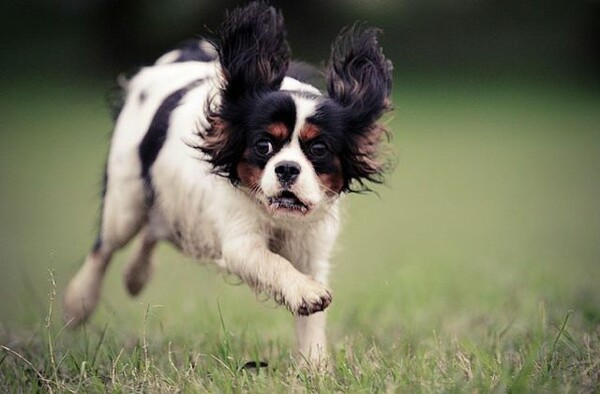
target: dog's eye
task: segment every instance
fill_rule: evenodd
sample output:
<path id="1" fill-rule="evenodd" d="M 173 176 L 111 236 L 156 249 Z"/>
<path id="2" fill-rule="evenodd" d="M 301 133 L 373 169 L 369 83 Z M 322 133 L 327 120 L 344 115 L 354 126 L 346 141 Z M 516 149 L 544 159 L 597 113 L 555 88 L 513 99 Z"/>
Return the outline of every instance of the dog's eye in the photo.
<path id="1" fill-rule="evenodd" d="M 259 154 L 264 156 L 268 155 L 273 152 L 273 147 L 270 141 L 263 139 L 264 140 L 259 140 L 255 145 L 255 151 Z"/>
<path id="2" fill-rule="evenodd" d="M 314 157 L 321 157 L 325 156 L 329 152 L 327 146 L 323 143 L 319 142 L 315 142 L 310 146 L 309 150 L 310 154 Z"/>

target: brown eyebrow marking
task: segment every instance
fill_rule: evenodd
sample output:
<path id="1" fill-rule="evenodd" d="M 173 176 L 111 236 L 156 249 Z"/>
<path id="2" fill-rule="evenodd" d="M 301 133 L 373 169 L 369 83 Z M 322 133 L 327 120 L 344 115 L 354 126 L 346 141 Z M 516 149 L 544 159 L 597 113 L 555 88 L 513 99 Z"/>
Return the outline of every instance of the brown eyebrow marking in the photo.
<path id="1" fill-rule="evenodd" d="M 306 123 L 300 131 L 299 136 L 301 140 L 306 141 L 310 140 L 320 135 L 321 131 L 318 126 L 315 125 L 311 123 Z"/>
<path id="2" fill-rule="evenodd" d="M 277 123 L 273 123 L 268 126 L 267 128 L 267 132 L 272 135 L 275 139 L 282 141 L 288 138 L 290 134 L 290 130 L 288 128 L 284 123 L 278 122 Z"/>

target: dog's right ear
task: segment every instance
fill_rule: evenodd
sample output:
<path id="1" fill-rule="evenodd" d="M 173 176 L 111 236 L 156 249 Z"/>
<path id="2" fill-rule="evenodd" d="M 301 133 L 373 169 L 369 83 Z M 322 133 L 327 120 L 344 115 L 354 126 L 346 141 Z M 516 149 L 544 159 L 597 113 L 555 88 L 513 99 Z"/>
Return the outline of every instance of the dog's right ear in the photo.
<path id="1" fill-rule="evenodd" d="M 377 37 L 380 30 L 356 25 L 349 29 L 344 29 L 337 38 L 332 48 L 331 56 L 327 70 L 327 84 L 329 96 L 343 109 L 345 124 L 346 146 L 342 155 L 342 163 L 346 180 L 345 189 L 349 191 L 368 190 L 364 183 L 365 180 L 381 184 L 383 178 L 383 174 L 388 165 L 381 162 L 379 156 L 380 146 L 387 133 L 384 127 L 378 123 L 378 119 L 391 107 L 390 97 L 392 89 L 392 63 L 384 56 Z M 360 188 L 352 189 L 352 183 L 358 183 Z"/>
<path id="2" fill-rule="evenodd" d="M 247 96 L 253 96 L 261 92 L 277 90 L 280 86 L 290 62 L 291 53 L 287 42 L 283 16 L 280 12 L 261 1 L 251 3 L 243 8 L 238 8 L 227 14 L 221 30 L 220 41 L 218 47 L 219 57 L 225 84 L 222 97 L 227 101 L 236 101 Z"/>
<path id="3" fill-rule="evenodd" d="M 254 99 L 264 93 L 275 91 L 279 89 L 289 65 L 291 54 L 287 43 L 283 17 L 280 12 L 261 1 L 251 3 L 243 8 L 238 8 L 227 14 L 221 28 L 219 41 L 215 42 L 218 52 L 222 75 L 221 99 L 216 108 L 208 108 L 208 118 L 210 126 L 203 135 L 204 141 L 199 148 L 207 155 L 215 173 L 226 177 L 236 184 L 238 180 L 237 167 L 246 147 L 246 133 L 245 126 L 247 117 L 253 109 Z"/>

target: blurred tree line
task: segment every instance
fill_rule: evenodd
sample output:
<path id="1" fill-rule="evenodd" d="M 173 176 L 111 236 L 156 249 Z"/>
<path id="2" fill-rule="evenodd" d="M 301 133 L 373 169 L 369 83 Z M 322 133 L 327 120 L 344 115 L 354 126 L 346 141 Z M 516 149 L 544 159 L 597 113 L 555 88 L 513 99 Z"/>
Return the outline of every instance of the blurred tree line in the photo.
<path id="1" fill-rule="evenodd" d="M 600 69 L 600 0 L 551 1 L 541 0 L 311 0 L 298 1 L 288 0 L 271 2 L 284 10 L 294 57 L 320 64 L 327 58 L 330 45 L 340 28 L 360 20 L 384 29 L 382 41 L 387 55 L 393 60 L 397 70 L 420 73 L 463 73 L 513 75 L 519 76 L 544 75 L 598 76 Z M 0 4 L 0 27 L 3 31 L 0 58 L 5 76 L 30 73 L 79 74 L 84 77 L 105 77 L 151 62 L 162 53 L 184 39 L 217 30 L 225 9 L 246 2 L 229 0 L 8 0 Z"/>

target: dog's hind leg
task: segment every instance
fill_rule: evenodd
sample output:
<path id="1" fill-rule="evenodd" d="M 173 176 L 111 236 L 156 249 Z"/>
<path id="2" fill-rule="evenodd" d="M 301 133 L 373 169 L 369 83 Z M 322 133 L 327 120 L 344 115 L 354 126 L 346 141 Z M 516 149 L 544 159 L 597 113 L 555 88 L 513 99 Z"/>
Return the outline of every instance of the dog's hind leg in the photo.
<path id="1" fill-rule="evenodd" d="M 76 326 L 87 320 L 96 307 L 99 298 L 102 279 L 112 256 L 113 251 L 102 244 L 94 247 L 91 252 L 87 255 L 83 264 L 77 273 L 67 285 L 63 299 L 63 320 L 70 326 Z"/>
<path id="2" fill-rule="evenodd" d="M 152 273 L 153 265 L 151 259 L 152 253 L 157 243 L 157 238 L 153 230 L 150 225 L 146 225 L 141 231 L 140 239 L 140 243 L 137 250 L 125 268 L 124 278 L 126 287 L 130 295 L 135 296 L 139 294 L 149 279 Z"/>
<path id="3" fill-rule="evenodd" d="M 97 243 L 87 256 L 84 263 L 76 275 L 68 284 L 63 299 L 63 316 L 66 323 L 72 326 L 80 324 L 87 320 L 96 307 L 99 299 L 103 277 L 110 262 L 113 253 L 129 242 L 137 233 L 146 220 L 147 212 L 144 190 L 144 183 L 141 178 L 124 180 L 121 176 L 109 179 L 104 199 L 100 232 Z"/>

